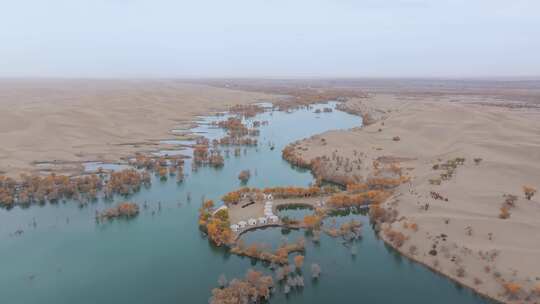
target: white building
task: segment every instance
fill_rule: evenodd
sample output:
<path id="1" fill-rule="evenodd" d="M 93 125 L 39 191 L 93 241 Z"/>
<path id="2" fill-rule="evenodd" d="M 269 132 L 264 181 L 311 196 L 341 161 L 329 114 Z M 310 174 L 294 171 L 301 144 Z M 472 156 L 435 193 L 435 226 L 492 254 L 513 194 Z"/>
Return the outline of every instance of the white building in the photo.
<path id="1" fill-rule="evenodd" d="M 280 220 L 279 219 L 277 216 L 273 215 L 271 216 L 268 217 L 268 218 L 271 223 L 276 223 Z"/>
<path id="2" fill-rule="evenodd" d="M 239 228 L 239 225 L 235 224 L 232 224 L 230 227 L 230 228 L 233 232 L 237 232 Z"/>
<path id="3" fill-rule="evenodd" d="M 258 223 L 261 224 L 265 224 L 267 223 L 267 219 L 264 217 L 259 217 L 258 219 Z"/>
<path id="4" fill-rule="evenodd" d="M 241 228 L 245 228 L 247 225 L 248 224 L 244 221 L 240 221 L 239 223 L 238 221 L 238 227 Z"/>
<path id="5" fill-rule="evenodd" d="M 257 224 L 257 220 L 252 218 L 251 217 L 248 221 L 248 225 L 253 226 Z"/>

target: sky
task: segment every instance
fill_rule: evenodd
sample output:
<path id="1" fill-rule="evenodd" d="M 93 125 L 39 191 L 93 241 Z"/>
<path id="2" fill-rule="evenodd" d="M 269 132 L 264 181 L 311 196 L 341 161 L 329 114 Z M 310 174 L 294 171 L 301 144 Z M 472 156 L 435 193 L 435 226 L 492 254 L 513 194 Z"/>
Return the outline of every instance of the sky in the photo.
<path id="1" fill-rule="evenodd" d="M 30 0 L 0 0 L 0 77 L 125 78 L 280 77 L 474 77 L 540 76 L 540 1 L 535 0 L 274 0 Z"/>

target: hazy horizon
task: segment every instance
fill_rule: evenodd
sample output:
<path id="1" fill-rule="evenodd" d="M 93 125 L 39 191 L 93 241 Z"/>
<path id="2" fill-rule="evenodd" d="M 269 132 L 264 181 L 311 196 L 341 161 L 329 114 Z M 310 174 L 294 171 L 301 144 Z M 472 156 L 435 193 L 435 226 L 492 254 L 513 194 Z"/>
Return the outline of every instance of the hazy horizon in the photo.
<path id="1" fill-rule="evenodd" d="M 446 0 L 435 3 L 423 0 L 356 1 L 350 0 L 323 1 L 241 0 L 218 2 L 204 0 L 196 2 L 164 0 L 108 0 L 83 1 L 51 0 L 46 2 L 24 0 L 4 4 L 0 16 L 5 25 L 0 29 L 0 78 L 123 78 L 140 79 L 249 78 L 299 79 L 304 78 L 466 78 L 481 79 L 490 78 L 537 79 L 540 74 L 540 24 L 540 2 L 517 0 L 510 3 L 501 0 L 485 1 Z"/>

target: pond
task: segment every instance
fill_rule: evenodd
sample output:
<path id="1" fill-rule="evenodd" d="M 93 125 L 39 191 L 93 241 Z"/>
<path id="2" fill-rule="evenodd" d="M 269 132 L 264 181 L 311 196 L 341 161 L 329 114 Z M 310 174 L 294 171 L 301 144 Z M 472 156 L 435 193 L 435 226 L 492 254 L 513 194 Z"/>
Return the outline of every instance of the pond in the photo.
<path id="1" fill-rule="evenodd" d="M 202 197 L 218 201 L 222 195 L 241 186 L 237 176 L 241 170 L 249 169 L 253 173 L 247 185 L 251 187 L 284 186 L 289 185 L 306 186 L 313 182 L 310 172 L 293 168 L 281 158 L 281 149 L 290 142 L 332 129 L 343 129 L 360 126 L 362 121 L 359 117 L 335 110 L 335 103 L 331 103 L 332 113 L 313 113 L 316 108 L 321 109 L 329 105 L 318 105 L 310 109 L 302 109 L 291 112 L 266 112 L 256 116 L 254 120 L 267 120 L 270 124 L 261 126 L 258 147 L 247 147 L 240 157 L 228 156 L 222 169 L 203 167 L 193 173 L 187 163 L 185 181 L 178 185 L 173 178 L 163 183 L 153 177 L 152 186 L 133 195 L 128 199 L 142 206 L 146 201 L 149 208 L 142 208 L 139 216 L 131 220 L 118 220 L 97 224 L 94 219 L 96 211 L 104 209 L 114 204 L 101 200 L 84 207 L 70 201 L 22 209 L 0 210 L 0 303 L 49 304 L 142 303 L 207 303 L 211 289 L 217 286 L 218 275 L 224 274 L 229 278 L 242 276 L 250 266 L 270 272 L 263 264 L 229 254 L 225 250 L 213 247 L 200 233 L 197 226 L 197 217 Z M 242 236 L 246 243 L 255 242 L 276 246 L 285 237 L 292 241 L 305 235 L 307 248 L 304 274 L 306 286 L 303 290 L 294 292 L 287 297 L 278 291 L 271 299 L 271 303 L 344 303 L 355 302 L 378 303 L 488 303 L 465 288 L 459 288 L 452 282 L 402 257 L 376 237 L 366 216 L 359 214 L 334 215 L 337 222 L 354 218 L 363 222 L 363 237 L 356 245 L 358 253 L 354 258 L 349 248 L 345 247 L 340 240 L 323 235 L 319 245 L 314 244 L 304 231 L 287 231 L 277 228 L 253 231 Z M 207 123 L 225 118 L 221 116 L 202 118 L 207 124 L 199 125 L 195 130 L 216 139 L 224 133 Z M 322 266 L 322 275 L 318 282 L 311 282 L 309 266 L 313 262 Z M 24 231 L 19 235 L 14 235 L 17 230 Z M 125 199 L 117 197 L 115 203 Z"/>

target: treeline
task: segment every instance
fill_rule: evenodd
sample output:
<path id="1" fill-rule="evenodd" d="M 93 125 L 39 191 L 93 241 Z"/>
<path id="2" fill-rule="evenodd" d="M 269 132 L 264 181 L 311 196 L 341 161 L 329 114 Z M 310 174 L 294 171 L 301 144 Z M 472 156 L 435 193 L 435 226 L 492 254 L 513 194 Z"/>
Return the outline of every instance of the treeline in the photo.
<path id="1" fill-rule="evenodd" d="M 129 164 L 139 169 L 143 169 L 146 171 L 152 172 L 159 176 L 161 180 L 166 180 L 168 176 L 176 176 L 177 182 L 182 182 L 184 179 L 184 156 L 179 155 L 169 156 L 152 157 L 144 154 L 138 153 L 135 158 L 129 161 Z"/>
<path id="2" fill-rule="evenodd" d="M 232 113 L 248 118 L 253 117 L 260 113 L 263 113 L 265 110 L 262 106 L 254 104 L 251 104 L 247 105 L 235 105 L 229 108 L 229 112 Z"/>
<path id="3" fill-rule="evenodd" d="M 222 155 L 221 156 L 221 151 L 216 148 L 212 149 L 209 148 L 209 140 L 205 138 L 198 138 L 193 150 L 193 164 L 195 169 L 197 166 L 206 165 L 214 167 L 222 167 L 224 164 L 224 159 Z"/>
<path id="4" fill-rule="evenodd" d="M 250 269 L 246 274 L 244 279 L 234 279 L 228 282 L 224 276 L 219 279 L 220 287 L 212 289 L 212 295 L 208 302 L 211 304 L 229 304 L 252 303 L 260 303 L 269 300 L 271 293 L 271 289 L 275 286 L 271 276 L 265 276 L 260 272 Z"/>
<path id="5" fill-rule="evenodd" d="M 382 202 L 388 198 L 392 193 L 380 190 L 371 190 L 357 194 L 341 193 L 335 194 L 328 199 L 327 203 L 329 207 L 336 208 L 346 208 L 366 206 L 372 204 L 377 204 Z"/>
<path id="6" fill-rule="evenodd" d="M 27 205 L 35 203 L 43 204 L 48 202 L 53 203 L 65 199 L 72 199 L 83 203 L 96 200 L 102 192 L 107 199 L 116 194 L 125 195 L 131 194 L 139 190 L 142 185 L 150 185 L 150 175 L 146 172 L 142 172 L 132 169 L 126 169 L 124 170 L 110 173 L 108 176 L 104 174 L 93 174 L 76 177 L 72 177 L 61 175 L 51 174 L 47 176 L 29 175 L 23 174 L 19 180 L 4 176 L 0 176 L 0 205 L 7 207 L 11 207 L 15 205 Z"/>
<path id="7" fill-rule="evenodd" d="M 276 264 L 280 265 L 284 265 L 289 263 L 288 258 L 289 254 L 295 252 L 303 252 L 305 249 L 305 241 L 303 238 L 299 238 L 296 242 L 290 244 L 286 243 L 281 245 L 275 252 L 271 252 L 264 249 L 263 250 L 263 246 L 255 244 L 246 247 L 242 241 L 238 241 L 235 246 L 231 248 L 230 252 L 237 255 L 246 256 L 254 259 Z"/>
<path id="8" fill-rule="evenodd" d="M 302 198 L 313 197 L 335 193 L 339 190 L 335 187 L 330 186 L 320 187 L 315 186 L 309 187 L 294 187 L 290 186 L 288 187 L 271 187 L 262 189 L 245 187 L 228 193 L 222 197 L 222 201 L 227 204 L 233 204 L 239 202 L 244 194 L 249 196 L 255 200 L 262 200 L 265 194 L 271 194 L 275 198 L 285 199 L 290 198 Z"/>
<path id="9" fill-rule="evenodd" d="M 131 218 L 139 214 L 139 208 L 137 204 L 129 202 L 122 202 L 124 203 L 120 203 L 117 207 L 109 208 L 102 212 L 103 213 L 98 214 L 98 219 L 111 219 L 119 217 Z"/>

